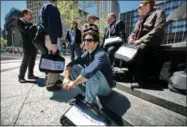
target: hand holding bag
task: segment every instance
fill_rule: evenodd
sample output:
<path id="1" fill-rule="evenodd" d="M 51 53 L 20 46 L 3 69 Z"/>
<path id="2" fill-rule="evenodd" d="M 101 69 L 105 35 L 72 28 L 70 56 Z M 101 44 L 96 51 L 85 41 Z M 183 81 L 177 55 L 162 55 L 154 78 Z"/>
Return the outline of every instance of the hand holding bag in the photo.
<path id="1" fill-rule="evenodd" d="M 45 72 L 58 73 L 62 73 L 64 71 L 65 63 L 65 59 L 62 57 L 57 53 L 55 55 L 51 54 L 42 54 L 39 65 L 39 69 L 41 72 Z"/>

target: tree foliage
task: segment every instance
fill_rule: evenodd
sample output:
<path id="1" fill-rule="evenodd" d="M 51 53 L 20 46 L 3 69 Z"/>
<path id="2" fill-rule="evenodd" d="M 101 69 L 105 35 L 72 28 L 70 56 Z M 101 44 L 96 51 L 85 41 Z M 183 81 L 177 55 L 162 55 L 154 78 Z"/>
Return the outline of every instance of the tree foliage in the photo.
<path id="1" fill-rule="evenodd" d="M 58 1 L 58 7 L 61 14 L 61 16 L 62 20 L 65 25 L 70 26 L 70 25 L 72 21 L 76 21 L 80 24 L 78 25 L 82 25 L 87 22 L 87 14 L 89 14 L 84 12 L 89 8 L 92 7 L 96 4 L 96 1 L 82 1 L 74 0 L 72 1 Z M 79 10 L 81 9 L 82 11 Z"/>
<path id="2" fill-rule="evenodd" d="M 5 48 L 7 45 L 7 40 L 2 37 L 1 38 L 1 48 Z"/>

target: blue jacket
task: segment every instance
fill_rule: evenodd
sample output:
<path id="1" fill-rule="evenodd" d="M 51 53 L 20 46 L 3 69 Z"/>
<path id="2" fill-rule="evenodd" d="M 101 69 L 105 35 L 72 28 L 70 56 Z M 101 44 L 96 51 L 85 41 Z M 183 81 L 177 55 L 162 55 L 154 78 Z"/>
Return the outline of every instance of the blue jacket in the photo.
<path id="1" fill-rule="evenodd" d="M 45 35 L 49 35 L 52 44 L 57 44 L 57 40 L 62 37 L 62 25 L 60 17 L 60 13 L 58 9 L 55 5 L 50 2 L 46 3 L 42 6 L 42 7 L 40 11 L 39 22 L 41 24 L 44 26 Z"/>
<path id="2" fill-rule="evenodd" d="M 113 88 L 113 77 L 112 70 L 110 62 L 110 60 L 107 54 L 103 49 L 98 46 L 90 55 L 86 50 L 80 57 L 73 61 L 68 64 L 67 67 L 72 67 L 74 65 L 79 64 L 83 66 L 84 67 L 81 72 L 81 75 L 88 79 L 90 78 L 99 71 L 104 75 L 107 81 L 111 88 L 112 86 Z"/>

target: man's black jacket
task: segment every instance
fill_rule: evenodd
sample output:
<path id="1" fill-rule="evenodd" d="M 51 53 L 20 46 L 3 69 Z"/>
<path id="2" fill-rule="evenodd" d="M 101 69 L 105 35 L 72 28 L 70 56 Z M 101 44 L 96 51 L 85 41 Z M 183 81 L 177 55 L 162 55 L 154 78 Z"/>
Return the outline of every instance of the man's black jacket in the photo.
<path id="1" fill-rule="evenodd" d="M 104 44 L 105 39 L 109 38 L 110 37 L 121 37 L 123 41 L 126 41 L 125 32 L 125 23 L 124 25 L 123 21 L 119 20 L 120 21 L 116 21 L 108 26 L 109 27 L 105 28 L 104 38 L 103 42 Z"/>
<path id="2" fill-rule="evenodd" d="M 33 24 L 32 23 L 27 21 L 22 18 L 18 18 L 20 19 L 17 19 L 17 24 L 18 28 L 21 33 L 23 42 L 23 47 L 24 51 L 31 51 L 36 50 L 35 46 L 33 45 L 32 40 L 30 36 L 30 32 L 29 29 Z"/>
<path id="3" fill-rule="evenodd" d="M 81 36 L 81 31 L 78 29 L 76 29 L 75 42 L 75 43 L 79 45 L 80 44 L 82 43 L 82 37 L 81 39 L 82 34 Z M 66 39 L 70 44 L 71 42 L 71 35 L 70 34 L 71 30 L 70 30 L 67 32 Z"/>

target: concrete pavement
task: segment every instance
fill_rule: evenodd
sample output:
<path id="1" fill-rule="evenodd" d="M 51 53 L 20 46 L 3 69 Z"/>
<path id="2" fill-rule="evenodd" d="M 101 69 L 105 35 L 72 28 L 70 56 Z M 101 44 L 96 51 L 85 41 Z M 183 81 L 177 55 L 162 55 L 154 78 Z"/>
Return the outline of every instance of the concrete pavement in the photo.
<path id="1" fill-rule="evenodd" d="M 12 60 L 12 62 L 10 61 L 1 62 L 1 125 L 17 126 L 24 125 L 32 125 L 36 126 L 40 125 L 47 126 L 45 125 L 57 126 L 61 125 L 59 120 L 62 115 L 68 110 L 70 106 L 66 103 L 79 92 L 80 92 L 78 88 L 68 91 L 62 89 L 61 91 L 51 92 L 47 91 L 45 87 L 45 79 L 44 81 L 45 74 L 40 72 L 38 68 L 38 66 L 39 60 L 36 61 L 35 71 L 35 75 L 40 76 L 38 77 L 42 78 L 35 83 L 29 82 L 31 83 L 20 84 L 18 81 L 18 76 L 19 68 L 21 60 L 19 61 Z M 66 60 L 66 64 L 67 64 L 69 60 L 69 56 L 65 56 Z M 63 75 L 62 73 L 61 76 Z"/>

